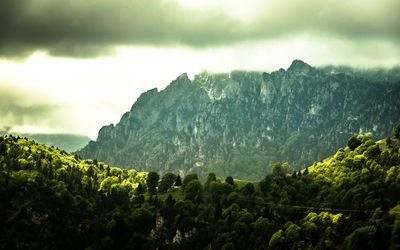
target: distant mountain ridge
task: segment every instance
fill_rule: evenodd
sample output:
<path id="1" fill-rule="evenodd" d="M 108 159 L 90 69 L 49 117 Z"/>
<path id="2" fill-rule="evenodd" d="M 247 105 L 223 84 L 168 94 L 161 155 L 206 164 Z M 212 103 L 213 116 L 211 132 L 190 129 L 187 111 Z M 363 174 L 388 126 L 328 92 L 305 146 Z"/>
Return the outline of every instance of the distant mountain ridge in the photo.
<path id="1" fill-rule="evenodd" d="M 311 164 L 316 159 L 322 159 L 334 153 L 338 147 L 342 147 L 349 137 L 361 133 L 372 132 L 374 138 L 384 138 L 392 133 L 392 129 L 400 120 L 400 91 L 399 70 L 368 72 L 346 68 L 340 73 L 340 67 L 315 68 L 300 60 L 295 60 L 287 70 L 282 69 L 269 73 L 237 71 L 219 74 L 199 73 L 191 81 L 185 73 L 180 76 L 162 91 L 152 89 L 142 94 L 134 104 L 129 112 L 125 113 L 118 124 L 105 126 L 100 129 L 97 140 L 92 142 L 76 153 L 85 158 L 95 158 L 113 166 L 142 171 L 174 172 L 183 175 L 190 173 L 197 173 L 204 177 L 208 172 L 213 172 L 222 177 L 229 175 L 242 179 L 256 180 L 265 175 L 276 161 L 288 161 L 294 169 L 300 169 Z"/>
<path id="2" fill-rule="evenodd" d="M 53 146 L 65 151 L 70 152 L 74 152 L 83 148 L 91 139 L 87 136 L 75 134 L 61 134 L 63 133 L 56 134 L 34 133 L 10 133 L 7 131 L 0 131 L 0 135 L 12 134 L 16 136 L 25 137 L 48 146 Z"/>

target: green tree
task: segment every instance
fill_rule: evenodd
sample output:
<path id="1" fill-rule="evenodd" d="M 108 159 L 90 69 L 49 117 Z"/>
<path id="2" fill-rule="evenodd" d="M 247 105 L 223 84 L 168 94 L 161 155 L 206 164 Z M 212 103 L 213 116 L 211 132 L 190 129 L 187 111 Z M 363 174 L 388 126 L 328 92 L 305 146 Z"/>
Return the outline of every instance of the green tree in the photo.
<path id="1" fill-rule="evenodd" d="M 227 176 L 229 177 L 226 177 L 225 182 L 231 185 L 234 185 L 234 181 L 232 177 L 231 176 Z"/>
<path id="2" fill-rule="evenodd" d="M 385 142 L 388 148 L 391 148 L 392 146 L 392 142 L 390 136 L 388 136 L 387 138 L 386 136 Z"/>
<path id="3" fill-rule="evenodd" d="M 272 249 L 285 249 L 285 236 L 282 230 L 278 230 L 277 232 L 272 235 L 270 240 L 269 243 L 269 247 Z"/>
<path id="4" fill-rule="evenodd" d="M 394 130 L 394 136 L 399 139 L 400 139 L 400 123 L 398 123 Z"/>
<path id="5" fill-rule="evenodd" d="M 106 177 L 109 177 L 110 175 L 110 167 L 108 166 L 106 166 Z"/>
<path id="6" fill-rule="evenodd" d="M 207 192 L 209 189 L 210 184 L 211 182 L 215 182 L 217 180 L 216 177 L 215 173 L 209 173 L 206 180 L 204 187 Z"/>
<path id="7" fill-rule="evenodd" d="M 193 179 L 187 184 L 184 191 L 185 196 L 185 200 L 186 199 L 193 201 L 195 203 L 199 203 L 202 201 L 203 197 L 203 190 L 202 185 L 200 181 L 196 179 Z"/>
<path id="8" fill-rule="evenodd" d="M 152 227 L 153 223 L 153 218 L 152 214 L 148 209 L 144 208 L 138 208 L 133 211 L 130 217 L 130 218 L 135 229 L 135 231 L 146 232 L 150 231 Z"/>
<path id="9" fill-rule="evenodd" d="M 259 240 L 264 242 L 265 238 L 269 238 L 273 232 L 273 230 L 274 226 L 272 222 L 268 221 L 270 220 L 261 216 L 259 217 L 258 217 L 256 221 L 251 224 L 253 228 L 254 233 L 260 236 L 262 239 Z"/>
<path id="10" fill-rule="evenodd" d="M 138 186 L 135 191 L 136 194 L 139 195 L 144 194 L 146 191 L 141 182 L 139 182 Z"/>
<path id="11" fill-rule="evenodd" d="M 119 185 L 119 182 L 118 177 L 112 176 L 113 177 L 108 177 L 103 180 L 100 185 L 99 191 L 102 191 L 104 194 L 109 195 L 111 194 L 112 186 L 115 185 Z"/>
<path id="12" fill-rule="evenodd" d="M 400 220 L 399 218 L 395 218 L 393 227 L 391 235 L 391 248 L 394 249 L 400 249 Z M 398 216 L 399 215 L 395 216 L 398 217 Z"/>
<path id="13" fill-rule="evenodd" d="M 251 183 L 247 183 L 241 190 L 242 193 L 247 196 L 252 195 L 255 191 L 254 185 Z"/>
<path id="14" fill-rule="evenodd" d="M 94 171 L 92 165 L 90 165 L 87 171 L 87 175 L 89 178 L 93 178 L 94 176 Z"/>
<path id="15" fill-rule="evenodd" d="M 220 200 L 223 195 L 228 195 L 232 192 L 234 187 L 230 184 L 226 183 L 215 182 L 211 182 L 209 186 L 209 191 L 211 195 L 212 201 L 215 203 L 219 203 Z"/>
<path id="16" fill-rule="evenodd" d="M 177 176 L 177 177 L 174 185 L 178 187 L 180 187 L 182 185 L 182 181 L 180 175 Z"/>
<path id="17" fill-rule="evenodd" d="M 353 136 L 348 140 L 347 145 L 352 151 L 362 144 L 362 142 L 358 137 L 354 136 Z"/>
<path id="18" fill-rule="evenodd" d="M 159 174 L 156 172 L 150 172 L 147 177 L 146 183 L 148 188 L 148 192 L 151 194 L 155 194 L 157 193 L 157 189 L 156 189 L 158 184 L 159 178 Z"/>
<path id="19" fill-rule="evenodd" d="M 272 182 L 272 176 L 271 174 L 264 176 L 264 179 L 259 182 L 260 191 L 265 194 L 270 191 L 270 186 Z"/>
<path id="20" fill-rule="evenodd" d="M 369 146 L 365 152 L 364 154 L 368 157 L 371 158 L 379 156 L 381 152 L 378 145 L 376 144 Z"/>
<path id="21" fill-rule="evenodd" d="M 6 154 L 7 148 L 6 144 L 3 140 L 1 143 L 0 141 L 0 156 L 4 156 Z"/>
<path id="22" fill-rule="evenodd" d="M 226 243 L 222 246 L 221 250 L 234 250 L 236 249 L 233 243 L 232 242 L 228 242 Z"/>
<path id="23" fill-rule="evenodd" d="M 187 175 L 186 175 L 183 181 L 182 185 L 182 189 L 185 189 L 186 185 L 193 180 L 198 180 L 198 175 L 196 174 L 189 174 Z"/>
<path id="24" fill-rule="evenodd" d="M 208 184 L 213 181 L 216 181 L 216 177 L 215 173 L 209 173 L 206 180 L 206 184 Z"/>
<path id="25" fill-rule="evenodd" d="M 272 175 L 274 176 L 278 176 L 282 177 L 289 173 L 290 173 L 290 167 L 288 163 L 286 162 L 282 164 L 280 162 L 276 162 L 273 167 L 272 170 Z"/>
<path id="26" fill-rule="evenodd" d="M 295 243 L 294 242 L 299 240 L 299 236 L 300 236 L 301 229 L 298 225 L 294 224 L 292 224 L 285 230 L 286 240 L 291 243 Z"/>
<path id="27" fill-rule="evenodd" d="M 177 176 L 175 174 L 171 173 L 166 173 L 162 178 L 159 184 L 158 189 L 159 192 L 163 193 L 167 192 L 169 188 L 171 188 L 174 184 L 177 178 Z"/>
<path id="28" fill-rule="evenodd" d="M 362 227 L 358 228 L 354 231 L 348 236 L 346 237 L 345 242 L 347 249 L 353 250 L 364 249 L 375 249 L 374 245 L 374 237 L 376 232 L 376 228 L 373 226 L 364 226 L 366 227 Z"/>

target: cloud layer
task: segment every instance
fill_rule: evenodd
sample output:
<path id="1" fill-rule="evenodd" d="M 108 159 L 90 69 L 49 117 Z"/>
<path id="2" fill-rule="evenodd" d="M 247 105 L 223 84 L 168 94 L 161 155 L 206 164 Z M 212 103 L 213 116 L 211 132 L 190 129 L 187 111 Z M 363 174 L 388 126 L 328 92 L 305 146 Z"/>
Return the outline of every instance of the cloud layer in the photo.
<path id="1" fill-rule="evenodd" d="M 46 51 L 54 56 L 89 57 L 101 56 L 112 52 L 113 47 L 121 45 L 175 46 L 181 45 L 194 48 L 218 47 L 246 42 L 285 38 L 300 35 L 340 39 L 353 42 L 382 41 L 392 44 L 400 44 L 400 0 L 360 0 L 348 1 L 340 0 L 264 1 L 254 2 L 257 12 L 244 20 L 227 11 L 207 8 L 201 10 L 181 6 L 177 2 L 161 0 L 96 0 L 83 1 L 79 0 L 2 0 L 0 4 L 0 57 L 12 58 L 25 57 L 37 50 Z"/>

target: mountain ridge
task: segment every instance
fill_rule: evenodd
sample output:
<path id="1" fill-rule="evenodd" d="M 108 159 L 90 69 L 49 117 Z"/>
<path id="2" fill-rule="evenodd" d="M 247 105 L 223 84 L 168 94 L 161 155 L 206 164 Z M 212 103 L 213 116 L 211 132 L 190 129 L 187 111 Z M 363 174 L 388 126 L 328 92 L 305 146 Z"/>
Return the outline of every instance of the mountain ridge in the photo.
<path id="1" fill-rule="evenodd" d="M 5 131 L 0 131 L 0 135 L 4 135 L 11 134 L 15 136 L 26 137 L 30 139 L 49 146 L 53 146 L 59 148 L 68 152 L 74 152 L 83 148 L 91 139 L 87 136 L 82 135 L 78 134 L 60 133 L 24 133 Z"/>
<path id="2" fill-rule="evenodd" d="M 359 75 L 347 72 L 341 73 L 330 73 L 325 69 L 315 68 L 300 60 L 295 60 L 287 70 L 282 69 L 268 73 L 237 71 L 218 74 L 200 73 L 191 80 L 183 73 L 163 90 L 152 89 L 142 94 L 133 105 L 130 111 L 124 114 L 118 124 L 102 127 L 97 140 L 76 153 L 85 158 L 95 158 L 114 166 L 141 171 L 175 172 L 180 174 L 197 173 L 204 177 L 207 172 L 213 171 L 219 176 L 234 175 L 241 179 L 255 180 L 269 171 L 275 161 L 287 161 L 298 170 L 313 163 L 309 159 L 322 159 L 333 153 L 336 148 L 343 146 L 343 142 L 352 135 L 372 132 L 376 138 L 383 138 L 390 134 L 392 128 L 400 119 L 400 81 L 371 81 Z"/>

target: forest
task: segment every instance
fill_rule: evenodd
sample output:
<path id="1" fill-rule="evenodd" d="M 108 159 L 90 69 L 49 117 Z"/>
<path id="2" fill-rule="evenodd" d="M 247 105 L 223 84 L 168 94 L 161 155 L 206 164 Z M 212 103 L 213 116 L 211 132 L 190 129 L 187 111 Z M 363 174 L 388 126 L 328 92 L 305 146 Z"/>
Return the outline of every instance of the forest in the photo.
<path id="1" fill-rule="evenodd" d="M 399 249 L 400 243 L 400 123 L 394 129 L 394 135 L 378 142 L 371 139 L 371 133 L 351 137 L 347 142 L 347 147 L 338 149 L 335 155 L 318 162 L 301 171 L 293 171 L 288 163 L 274 163 L 272 171 L 259 181 L 252 182 L 234 179 L 234 175 L 221 178 L 210 172 L 205 182 L 201 182 L 196 174 L 181 176 L 169 172 L 161 176 L 156 172 L 140 172 L 112 167 L 96 160 L 85 160 L 75 155 L 22 138 L 10 135 L 0 137 L 0 249 L 7 249 Z"/>

